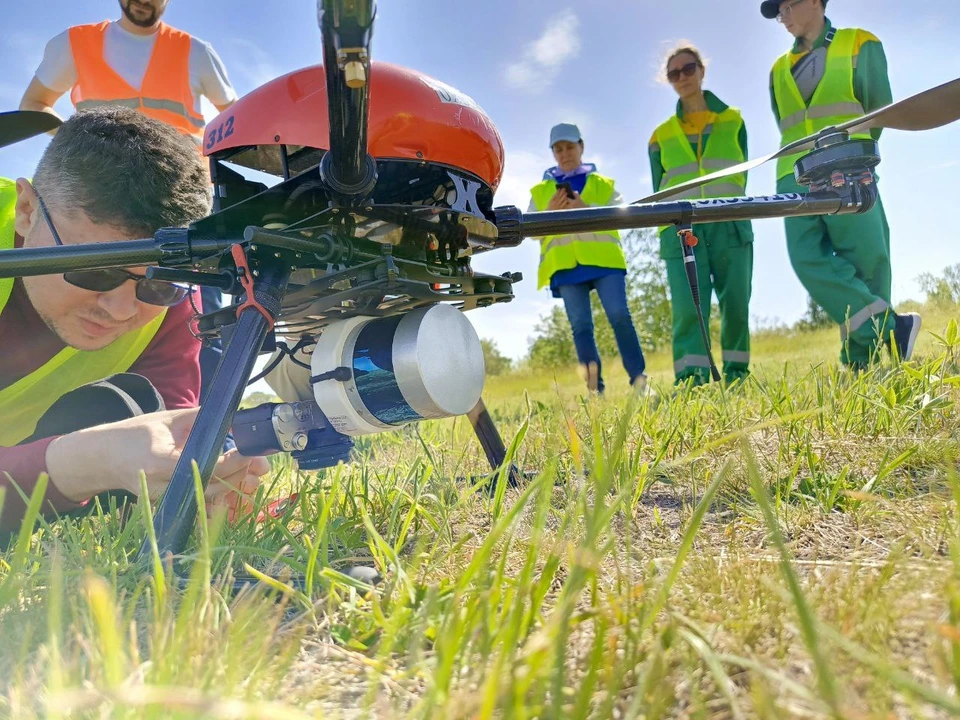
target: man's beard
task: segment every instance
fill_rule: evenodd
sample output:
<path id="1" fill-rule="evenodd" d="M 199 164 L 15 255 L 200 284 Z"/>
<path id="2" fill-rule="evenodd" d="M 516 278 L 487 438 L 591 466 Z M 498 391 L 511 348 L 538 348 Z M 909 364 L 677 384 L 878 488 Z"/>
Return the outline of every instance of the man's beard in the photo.
<path id="1" fill-rule="evenodd" d="M 156 9 L 151 6 L 143 5 L 143 7 L 150 7 L 152 12 L 143 19 L 136 17 L 127 9 L 133 0 L 127 0 L 126 4 L 120 0 L 120 4 L 123 14 L 130 22 L 139 27 L 146 28 L 152 27 L 158 21 L 158 13 Z"/>

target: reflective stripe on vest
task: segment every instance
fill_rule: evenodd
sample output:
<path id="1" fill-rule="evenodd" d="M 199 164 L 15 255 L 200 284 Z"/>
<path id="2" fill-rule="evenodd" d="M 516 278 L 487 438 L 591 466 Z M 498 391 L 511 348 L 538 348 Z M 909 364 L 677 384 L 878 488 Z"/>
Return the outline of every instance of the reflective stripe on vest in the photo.
<path id="1" fill-rule="evenodd" d="M 68 34 L 78 78 L 71 92 L 71 100 L 78 111 L 105 105 L 118 105 L 135 109 L 149 116 L 171 125 L 181 132 L 192 137 L 197 144 L 201 143 L 205 120 L 195 109 L 195 101 L 189 80 L 190 35 L 161 22 L 157 31 L 153 51 L 139 90 L 135 89 L 107 64 L 103 54 L 105 33 L 111 22 L 105 21 L 101 23 L 71 27 Z"/>
<path id="2" fill-rule="evenodd" d="M 672 116 L 658 127 L 655 133 L 656 141 L 660 148 L 661 164 L 665 171 L 658 190 L 662 190 L 710 173 L 742 163 L 746 159 L 738 138 L 743 125 L 741 113 L 735 108 L 728 107 L 716 117 L 712 124 L 712 130 L 699 161 L 677 115 Z M 672 196 L 670 200 L 689 199 L 701 199 L 744 195 L 746 186 L 746 174 L 742 173 L 711 182 L 697 188 L 692 188 Z"/>
<path id="3" fill-rule="evenodd" d="M 791 53 L 786 53 L 777 60 L 773 69 L 773 82 L 774 96 L 780 117 L 781 147 L 826 128 L 863 115 L 864 110 L 854 93 L 854 70 L 853 55 L 858 29 L 841 29 L 836 31 L 827 51 L 824 75 L 811 98 L 808 106 L 804 101 L 791 71 L 792 65 Z M 803 154 L 799 153 L 779 158 L 777 165 L 777 179 L 793 174 L 795 161 Z M 850 137 L 870 139 L 870 133 L 858 133 Z"/>
<path id="4" fill-rule="evenodd" d="M 101 380 L 114 374 L 127 371 L 141 355 L 159 330 L 165 316 L 166 310 L 144 327 L 125 334 L 101 350 L 93 351 L 81 351 L 68 347 L 63 349 L 41 367 L 0 391 L 0 446 L 13 446 L 32 435 L 38 421 L 54 402 L 68 392 L 83 385 Z M 14 247 L 14 214 L 16 198 L 16 187 L 13 181 L 0 178 L 0 252 Z M 0 314 L 7 305 L 15 280 L 0 278 Z M 5 343 L 15 342 L 9 338 L 4 338 Z"/>
<path id="5" fill-rule="evenodd" d="M 601 232 L 546 236 L 540 238 L 541 246 L 540 264 L 538 270 L 538 289 L 548 286 L 554 273 L 581 265 L 586 265 L 617 269 L 626 269 L 626 261 L 621 245 L 618 231 L 601 231 Z M 589 206 L 604 206 L 609 204 L 614 195 L 614 181 L 596 173 L 589 173 L 580 199 Z M 548 178 L 531 189 L 532 199 L 537 210 L 542 211 L 546 209 L 550 199 L 557 191 L 556 181 Z"/>

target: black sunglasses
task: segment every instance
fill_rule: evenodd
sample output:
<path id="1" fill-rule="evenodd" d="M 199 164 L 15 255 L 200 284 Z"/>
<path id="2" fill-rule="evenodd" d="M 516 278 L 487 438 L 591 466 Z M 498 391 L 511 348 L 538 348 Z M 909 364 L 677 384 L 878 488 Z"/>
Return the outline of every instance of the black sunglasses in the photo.
<path id="1" fill-rule="evenodd" d="M 693 61 L 682 66 L 681 68 L 670 70 L 666 73 L 668 80 L 672 82 L 676 82 L 682 76 L 690 77 L 694 75 L 699 66 L 699 62 Z"/>
<path id="2" fill-rule="evenodd" d="M 119 268 L 102 269 L 64 272 L 63 277 L 67 283 L 85 290 L 96 292 L 110 292 L 129 280 L 133 280 L 136 284 L 135 293 L 137 300 L 148 304 L 169 307 L 177 304 L 186 298 L 190 290 L 188 285 L 166 281 L 149 279 Z M 42 197 L 36 192 L 40 210 L 57 246 L 64 246 L 50 216 Z"/>

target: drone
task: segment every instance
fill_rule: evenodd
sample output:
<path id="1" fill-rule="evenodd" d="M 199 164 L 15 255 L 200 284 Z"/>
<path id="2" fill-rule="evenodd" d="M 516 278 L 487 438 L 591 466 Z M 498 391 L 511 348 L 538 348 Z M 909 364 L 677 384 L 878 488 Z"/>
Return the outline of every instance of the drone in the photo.
<path id="1" fill-rule="evenodd" d="M 197 518 L 193 461 L 206 487 L 228 432 L 245 455 L 290 452 L 303 469 L 319 469 L 350 460 L 354 438 L 430 419 L 467 415 L 497 479 L 515 484 L 522 481 L 482 400 L 484 369 L 480 339 L 463 313 L 510 301 L 520 273 L 484 274 L 472 270 L 473 257 L 546 235 L 674 225 L 683 251 L 695 308 L 700 308 L 694 250 L 696 224 L 763 218 L 867 212 L 878 199 L 872 169 L 881 161 L 876 143 L 861 136 L 873 127 L 920 132 L 960 120 L 960 78 L 782 147 L 774 153 L 672 187 L 627 205 L 524 213 L 514 206 L 496 207 L 493 198 L 504 169 L 504 146 L 493 122 L 469 96 L 425 74 L 370 59 L 376 0 L 317 0 L 324 62 L 279 77 L 251 92 L 207 125 L 203 145 L 214 187 L 213 213 L 186 228 L 161 228 L 151 239 L 0 251 L 0 279 L 111 267 L 148 266 L 147 277 L 218 288 L 234 297 L 233 305 L 198 317 L 199 336 L 223 340 L 224 354 L 153 521 L 160 557 L 184 553 Z M 794 175 L 809 192 L 765 196 L 698 199 L 696 189 L 711 181 L 750 170 L 773 159 L 800 153 Z M 304 366 L 314 397 L 237 410 L 262 353 Z M 0 114 L 0 146 L 50 130 L 60 121 L 49 114 L 24 111 Z M 312 348 L 308 365 L 289 349 Z M 708 357 L 710 342 L 701 315 L 700 326 Z M 154 554 L 148 539 L 140 551 L 142 558 Z M 276 184 L 260 182 L 258 172 L 274 177 Z M 712 377 L 721 379 L 711 357 Z"/>

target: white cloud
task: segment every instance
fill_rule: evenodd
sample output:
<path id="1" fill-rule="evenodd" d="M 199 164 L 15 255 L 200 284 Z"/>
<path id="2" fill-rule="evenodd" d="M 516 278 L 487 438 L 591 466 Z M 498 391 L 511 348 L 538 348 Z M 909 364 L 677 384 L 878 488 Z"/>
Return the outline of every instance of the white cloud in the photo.
<path id="1" fill-rule="evenodd" d="M 232 43 L 243 50 L 231 58 L 230 70 L 241 78 L 241 82 L 234 81 L 238 94 L 242 95 L 286 73 L 290 69 L 284 69 L 274 61 L 272 56 L 252 41 L 242 38 L 232 38 Z"/>
<path id="2" fill-rule="evenodd" d="M 546 146 L 541 154 L 525 150 L 511 151 L 506 148 L 504 173 L 495 195 L 495 205 L 515 205 L 525 211 L 530 201 L 530 189 L 542 179 L 544 170 L 554 164 Z"/>
<path id="3" fill-rule="evenodd" d="M 545 67 L 559 66 L 578 55 L 580 47 L 580 42 L 578 33 L 579 21 L 576 15 L 571 8 L 551 20 L 544 32 L 528 49 L 529 57 L 538 64 Z"/>
<path id="4" fill-rule="evenodd" d="M 541 35 L 524 48 L 521 59 L 511 63 L 505 68 L 504 75 L 507 84 L 515 88 L 531 91 L 541 91 L 551 84 L 565 63 L 577 57 L 580 51 L 579 20 L 573 9 L 567 9 L 551 19 Z"/>

